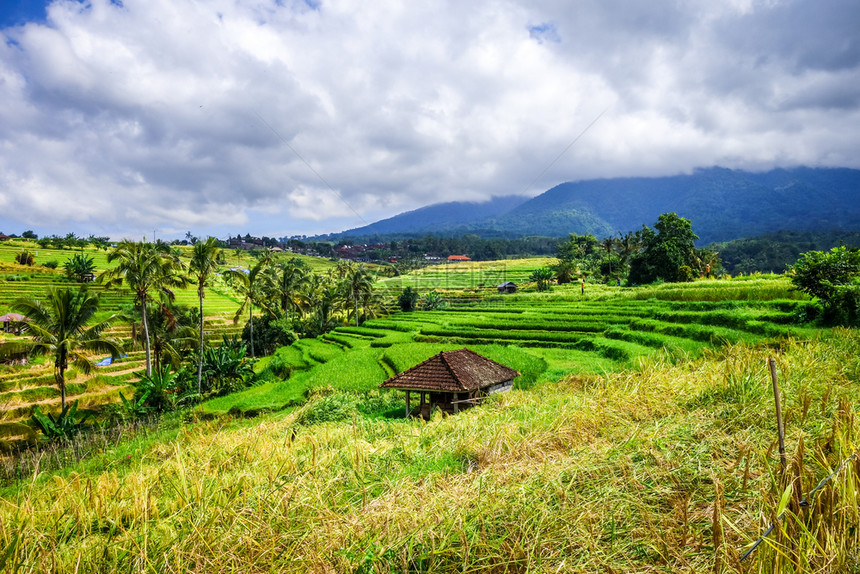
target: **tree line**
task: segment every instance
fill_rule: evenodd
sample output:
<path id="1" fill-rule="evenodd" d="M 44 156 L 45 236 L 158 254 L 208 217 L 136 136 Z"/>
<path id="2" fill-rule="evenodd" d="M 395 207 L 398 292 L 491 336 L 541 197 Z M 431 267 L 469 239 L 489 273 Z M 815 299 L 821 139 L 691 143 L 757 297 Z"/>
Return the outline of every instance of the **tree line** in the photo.
<path id="1" fill-rule="evenodd" d="M 560 243 L 555 251 L 558 262 L 555 266 L 536 270 L 530 278 L 537 283 L 538 290 L 547 290 L 553 278 L 559 284 L 569 283 L 577 280 L 630 285 L 640 285 L 658 281 L 673 282 L 692 281 L 695 277 L 715 275 L 721 271 L 719 253 L 709 247 L 697 248 L 694 242 L 699 238 L 692 230 L 692 223 L 672 212 L 660 215 L 653 228 L 644 225 L 638 230 L 598 239 L 593 235 L 570 234 L 567 240 Z"/>

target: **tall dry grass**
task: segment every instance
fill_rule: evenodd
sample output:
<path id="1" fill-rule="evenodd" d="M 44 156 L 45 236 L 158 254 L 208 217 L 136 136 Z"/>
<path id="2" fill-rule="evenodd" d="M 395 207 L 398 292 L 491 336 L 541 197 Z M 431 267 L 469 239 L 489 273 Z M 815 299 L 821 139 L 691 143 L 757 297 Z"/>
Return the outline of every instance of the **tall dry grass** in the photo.
<path id="1" fill-rule="evenodd" d="M 525 391 L 496 396 L 482 407 L 452 417 L 435 416 L 428 422 L 363 419 L 307 427 L 295 424 L 291 415 L 252 423 L 212 421 L 182 430 L 175 440 L 52 474 L 36 474 L 3 491 L 0 501 L 0 568 L 12 572 L 480 572 L 848 572 L 857 567 L 858 464 L 841 472 L 807 508 L 798 506 L 800 492 L 807 492 L 855 448 L 860 341 L 856 333 L 842 329 L 828 339 L 802 343 L 787 341 L 778 349 L 734 346 L 682 364 L 656 356 L 625 372 L 573 377 Z M 795 453 L 792 468 L 780 472 L 765 360 L 777 357 L 785 404 L 789 451 Z M 788 511 L 774 535 L 742 567 L 739 555 L 784 508 Z"/>

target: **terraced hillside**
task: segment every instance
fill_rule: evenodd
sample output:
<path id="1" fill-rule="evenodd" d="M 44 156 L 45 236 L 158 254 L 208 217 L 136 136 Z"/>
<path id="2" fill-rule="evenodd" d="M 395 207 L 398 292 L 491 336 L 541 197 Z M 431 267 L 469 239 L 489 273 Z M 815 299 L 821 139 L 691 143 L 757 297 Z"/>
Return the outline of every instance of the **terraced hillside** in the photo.
<path id="1" fill-rule="evenodd" d="M 408 286 L 421 291 L 433 289 L 441 290 L 492 289 L 503 282 L 512 281 L 518 283 L 526 283 L 529 277 L 537 268 L 557 264 L 556 258 L 530 258 L 477 262 L 456 262 L 434 265 L 413 271 L 408 274 L 379 281 L 379 287 L 384 291 L 397 292 Z"/>
<path id="2" fill-rule="evenodd" d="M 12 446 L 32 433 L 25 423 L 37 405 L 46 412 L 59 411 L 60 396 L 53 379 L 51 366 L 42 359 L 28 366 L 0 366 L 0 446 Z M 79 250 L 40 249 L 35 245 L 19 242 L 0 244 L 0 314 L 10 311 L 12 303 L 19 298 L 42 298 L 51 286 L 71 285 L 64 276 L 62 264 Z M 81 409 L 90 410 L 118 401 L 120 391 L 128 397 L 133 391 L 133 384 L 144 367 L 144 353 L 131 345 L 131 326 L 125 320 L 118 320 L 108 331 L 109 335 L 124 341 L 128 350 L 125 357 L 106 367 L 99 367 L 95 375 L 84 377 L 73 370 L 67 373 L 69 400 L 79 400 Z M 231 336 L 241 332 L 243 323 L 234 324 L 233 318 L 240 301 L 225 282 L 217 276 L 207 288 L 204 306 L 205 318 L 204 334 L 209 341 L 220 341 L 223 335 Z M 85 286 L 100 297 L 99 320 L 128 311 L 134 304 L 132 293 L 126 289 L 107 289 L 99 283 L 90 283 Z M 197 290 L 193 285 L 175 291 L 176 303 L 190 307 L 198 306 Z M 98 274 L 109 268 L 105 251 L 88 248 L 83 251 L 95 260 Z M 13 260 L 24 248 L 37 255 L 33 266 L 20 265 Z M 252 261 L 246 253 L 238 255 L 230 252 L 227 266 L 247 265 Z M 0 333 L 0 342 L 18 339 L 16 335 Z M 49 261 L 56 261 L 61 268 L 51 269 L 43 265 Z M 316 266 L 331 267 L 331 262 L 321 260 Z M 187 256 L 188 249 L 181 250 L 182 255 Z"/>
<path id="3" fill-rule="evenodd" d="M 695 291 L 685 286 L 626 289 L 592 285 L 584 298 L 577 287 L 547 293 L 524 293 L 513 295 L 468 294 L 449 297 L 449 307 L 440 311 L 399 312 L 386 318 L 367 321 L 360 327 L 342 326 L 316 340 L 302 340 L 277 352 L 266 365 L 275 380 L 244 392 L 209 403 L 203 409 L 213 412 L 275 410 L 301 402 L 311 389 L 329 387 L 350 391 L 367 392 L 376 389 L 380 382 L 440 351 L 466 346 L 515 368 L 524 374 L 514 384 L 523 389 L 541 381 L 554 381 L 569 373 L 614 371 L 638 363 L 640 359 L 660 352 L 675 359 L 689 358 L 730 343 L 775 344 L 784 338 L 809 339 L 821 331 L 795 323 L 807 303 L 789 290 L 787 280 L 774 276 L 745 280 L 701 282 L 699 302 L 684 299 Z M 711 302 L 721 291 L 738 298 Z M 755 299 L 756 293 L 783 296 L 778 299 Z M 663 298 L 657 300 L 650 289 L 659 291 Z M 648 299 L 639 299 L 643 292 L 653 295 Z"/>

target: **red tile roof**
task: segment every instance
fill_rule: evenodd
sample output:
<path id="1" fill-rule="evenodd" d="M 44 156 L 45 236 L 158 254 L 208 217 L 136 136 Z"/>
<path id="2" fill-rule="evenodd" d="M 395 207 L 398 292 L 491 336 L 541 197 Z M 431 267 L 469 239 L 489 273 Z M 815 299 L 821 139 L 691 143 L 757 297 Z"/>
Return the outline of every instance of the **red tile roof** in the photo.
<path id="1" fill-rule="evenodd" d="M 442 352 L 407 370 L 383 382 L 379 387 L 406 390 L 459 392 L 468 392 L 511 380 L 521 373 L 464 348 L 459 350 Z"/>
<path id="2" fill-rule="evenodd" d="M 450 261 L 471 261 L 471 260 L 468 256 L 462 255 L 451 255 L 446 258 Z"/>

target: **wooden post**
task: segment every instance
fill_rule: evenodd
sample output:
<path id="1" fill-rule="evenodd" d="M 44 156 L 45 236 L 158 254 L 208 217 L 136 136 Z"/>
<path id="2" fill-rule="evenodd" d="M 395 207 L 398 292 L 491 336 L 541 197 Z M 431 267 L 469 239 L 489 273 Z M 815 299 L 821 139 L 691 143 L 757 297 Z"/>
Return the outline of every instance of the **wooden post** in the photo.
<path id="1" fill-rule="evenodd" d="M 778 429 L 779 450 L 782 470 L 784 471 L 787 465 L 787 461 L 784 440 L 784 431 L 781 407 L 781 402 L 778 382 L 776 370 L 776 364 L 775 359 L 769 357 L 768 362 L 772 381 L 776 410 L 776 414 Z"/>
<path id="2" fill-rule="evenodd" d="M 406 392 L 406 398 L 405 417 L 407 418 L 409 417 L 411 409 L 410 400 L 410 392 L 408 389 Z"/>

